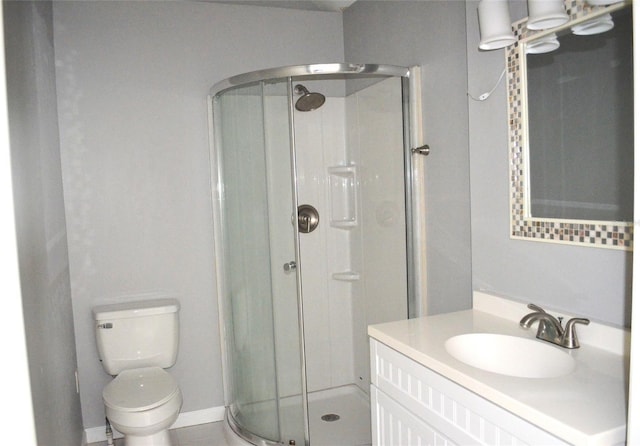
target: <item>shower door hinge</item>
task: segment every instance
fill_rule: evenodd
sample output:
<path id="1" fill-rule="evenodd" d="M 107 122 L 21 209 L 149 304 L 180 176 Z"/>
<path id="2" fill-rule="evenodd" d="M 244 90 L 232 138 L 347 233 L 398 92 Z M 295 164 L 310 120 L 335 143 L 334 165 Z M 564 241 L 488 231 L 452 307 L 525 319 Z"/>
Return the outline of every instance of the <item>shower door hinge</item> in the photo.
<path id="1" fill-rule="evenodd" d="M 415 148 L 413 148 L 411 149 L 411 153 L 414 154 L 418 154 L 426 156 L 429 155 L 430 151 L 430 147 L 426 144 Z"/>

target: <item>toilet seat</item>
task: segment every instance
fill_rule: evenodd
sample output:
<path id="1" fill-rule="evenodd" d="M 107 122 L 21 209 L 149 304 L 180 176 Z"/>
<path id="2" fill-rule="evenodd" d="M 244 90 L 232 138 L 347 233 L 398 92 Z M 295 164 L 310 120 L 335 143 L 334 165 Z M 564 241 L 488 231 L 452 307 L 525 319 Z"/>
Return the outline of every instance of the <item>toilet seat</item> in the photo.
<path id="1" fill-rule="evenodd" d="M 176 396 L 180 392 L 177 383 L 171 375 L 161 368 L 157 367 L 148 367 L 128 370 L 122 372 L 103 389 L 103 398 L 105 406 L 118 411 L 127 412 L 138 412 L 150 410 L 164 404 Z"/>

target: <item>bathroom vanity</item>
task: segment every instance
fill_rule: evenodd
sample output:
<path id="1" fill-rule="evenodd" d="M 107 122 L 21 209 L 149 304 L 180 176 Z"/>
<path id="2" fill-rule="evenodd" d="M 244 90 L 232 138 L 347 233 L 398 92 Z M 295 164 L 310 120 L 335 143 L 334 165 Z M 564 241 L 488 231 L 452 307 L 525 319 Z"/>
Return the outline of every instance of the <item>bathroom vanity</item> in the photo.
<path id="1" fill-rule="evenodd" d="M 475 292 L 473 310 L 452 313 L 370 326 L 371 350 L 371 385 L 373 445 L 456 444 L 516 445 L 616 445 L 625 443 L 627 394 L 626 381 L 628 366 L 628 332 L 595 323 L 578 328 L 581 348 L 569 350 L 535 339 L 536 329 L 522 329 L 518 322 L 528 311 L 526 305 Z M 450 338 L 471 333 L 489 334 L 526 343 L 542 343 L 543 347 L 552 349 L 549 364 L 556 363 L 556 354 L 568 355 L 571 366 L 568 370 L 550 371 L 547 377 L 526 377 L 514 376 L 517 372 L 496 373 L 472 366 L 455 358 L 445 346 Z M 548 372 L 543 350 L 542 356 L 513 358 L 518 370 L 532 370 L 532 376 L 543 375 Z M 497 356 L 497 361 L 508 361 L 508 357 Z"/>

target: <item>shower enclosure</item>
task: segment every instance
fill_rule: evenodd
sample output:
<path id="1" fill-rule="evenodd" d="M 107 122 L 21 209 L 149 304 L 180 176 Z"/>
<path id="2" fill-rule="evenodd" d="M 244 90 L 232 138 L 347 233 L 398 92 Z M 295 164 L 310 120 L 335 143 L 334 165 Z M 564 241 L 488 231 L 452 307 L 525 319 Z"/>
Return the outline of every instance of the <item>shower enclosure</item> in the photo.
<path id="1" fill-rule="evenodd" d="M 411 219 L 410 159 L 408 117 L 409 69 L 382 65 L 325 64 L 277 68 L 239 75 L 215 85 L 210 94 L 216 237 L 216 252 L 227 422 L 237 434 L 254 444 L 323 445 L 360 445 L 370 443 L 368 324 L 401 319 L 414 312 Z"/>

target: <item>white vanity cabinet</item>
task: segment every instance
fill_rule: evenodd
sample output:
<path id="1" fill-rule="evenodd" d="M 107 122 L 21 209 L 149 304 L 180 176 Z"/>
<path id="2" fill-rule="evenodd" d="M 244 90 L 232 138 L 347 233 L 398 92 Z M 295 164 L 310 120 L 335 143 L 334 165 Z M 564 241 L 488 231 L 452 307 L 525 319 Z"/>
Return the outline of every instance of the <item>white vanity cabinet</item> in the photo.
<path id="1" fill-rule="evenodd" d="M 371 400 L 373 445 L 401 446 L 426 445 L 564 445 L 569 444 L 425 367 L 375 339 L 371 338 Z"/>
<path id="2" fill-rule="evenodd" d="M 371 325 L 367 328 L 371 343 L 371 389 L 374 444 L 394 446 L 433 445 L 547 445 L 603 446 L 624 445 L 626 440 L 628 350 L 629 346 L 629 332 L 593 322 L 580 331 L 581 348 L 564 352 L 573 359 L 573 368 L 551 377 L 529 378 L 491 372 L 456 359 L 447 349 L 447 342 L 454 337 L 471 334 L 496 335 L 535 340 L 535 331 L 524 329 L 518 324 L 523 315 L 530 311 L 525 304 L 474 292 L 474 309 Z M 532 367 L 554 361 L 555 355 L 530 360 Z M 479 355 L 490 354 L 490 350 L 466 346 Z M 500 357 L 501 361 L 523 361 L 519 359 Z"/>

